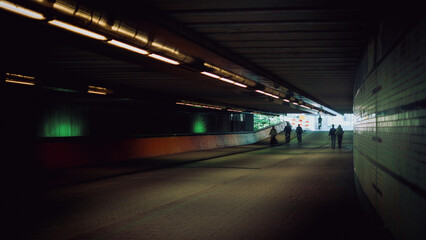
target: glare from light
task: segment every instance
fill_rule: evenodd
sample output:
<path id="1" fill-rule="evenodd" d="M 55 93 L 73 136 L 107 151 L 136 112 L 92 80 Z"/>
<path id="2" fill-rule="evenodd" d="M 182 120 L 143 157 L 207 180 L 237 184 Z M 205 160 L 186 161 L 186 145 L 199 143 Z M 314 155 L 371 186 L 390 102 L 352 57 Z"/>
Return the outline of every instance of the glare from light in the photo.
<path id="1" fill-rule="evenodd" d="M 86 13 L 79 11 L 78 10 L 75 14 L 75 15 L 80 17 L 83 18 L 88 19 L 86 20 L 91 20 L 92 16 Z"/>
<path id="2" fill-rule="evenodd" d="M 294 102 L 291 104 L 298 105 L 298 103 Z"/>
<path id="3" fill-rule="evenodd" d="M 106 21 L 102 20 L 98 20 L 97 22 L 93 21 L 99 25 L 103 26 L 103 27 L 107 26 L 107 25 Z"/>
<path id="4" fill-rule="evenodd" d="M 117 29 L 118 32 L 128 36 L 130 37 L 134 37 L 135 36 L 135 32 L 133 32 L 120 28 Z"/>
<path id="5" fill-rule="evenodd" d="M 269 96 L 277 99 L 280 98 L 278 96 L 271 94 L 265 92 L 260 90 L 256 90 L 256 92 Z"/>
<path id="6" fill-rule="evenodd" d="M 218 79 L 222 78 L 217 75 L 207 72 L 203 71 L 203 72 L 200 73 L 210 77 Z"/>
<path id="7" fill-rule="evenodd" d="M 43 15 L 37 12 L 21 7 L 15 4 L 4 1 L 1 1 L 0 4 L 0 8 L 2 8 L 15 13 L 20 14 L 27 17 L 34 19 L 40 20 L 44 20 L 45 18 Z"/>
<path id="8" fill-rule="evenodd" d="M 111 40 L 107 43 L 126 49 L 140 54 L 145 55 L 149 54 L 150 53 L 142 49 L 126 44 L 119 41 L 113 40 Z"/>
<path id="9" fill-rule="evenodd" d="M 104 36 L 90 31 L 73 25 L 56 20 L 52 20 L 48 22 L 48 23 L 62 28 L 73 32 L 78 33 L 85 36 L 100 40 L 106 40 L 108 39 Z"/>
<path id="10" fill-rule="evenodd" d="M 173 65 L 179 65 L 180 63 L 171 59 L 155 54 L 149 54 L 148 56 L 164 62 L 166 62 Z"/>
<path id="11" fill-rule="evenodd" d="M 54 3 L 53 6 L 54 8 L 69 14 L 72 15 L 75 13 L 75 9 L 67 6 L 60 3 Z"/>
<path id="12" fill-rule="evenodd" d="M 288 102 L 289 102 L 291 101 L 287 99 L 283 99 L 283 101 Z"/>
<path id="13" fill-rule="evenodd" d="M 145 42 L 143 43 L 148 43 L 148 38 L 145 36 L 141 35 L 137 35 L 134 37 L 140 41 Z"/>

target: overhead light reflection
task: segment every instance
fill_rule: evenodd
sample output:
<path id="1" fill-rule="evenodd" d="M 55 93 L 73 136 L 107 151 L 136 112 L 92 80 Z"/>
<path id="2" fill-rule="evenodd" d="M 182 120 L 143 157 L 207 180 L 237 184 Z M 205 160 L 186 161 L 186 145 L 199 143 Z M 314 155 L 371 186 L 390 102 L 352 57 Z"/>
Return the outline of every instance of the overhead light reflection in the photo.
<path id="1" fill-rule="evenodd" d="M 21 15 L 34 19 L 40 20 L 44 20 L 46 18 L 41 14 L 39 13 L 17 5 L 17 4 L 6 2 L 8 1 L 1 1 L 0 3 L 0 7 L 4 9 Z"/>
<path id="2" fill-rule="evenodd" d="M 75 12 L 75 8 L 70 7 L 66 5 L 59 3 L 58 4 L 57 2 L 53 4 L 53 6 L 54 8 L 66 13 L 71 14 L 69 15 L 73 15 Z"/>
<path id="3" fill-rule="evenodd" d="M 63 22 L 56 20 L 52 20 L 48 22 L 48 23 L 76 33 L 78 33 L 85 36 L 100 40 L 106 40 L 108 39 L 104 36 L 93 32 L 76 26 Z"/>

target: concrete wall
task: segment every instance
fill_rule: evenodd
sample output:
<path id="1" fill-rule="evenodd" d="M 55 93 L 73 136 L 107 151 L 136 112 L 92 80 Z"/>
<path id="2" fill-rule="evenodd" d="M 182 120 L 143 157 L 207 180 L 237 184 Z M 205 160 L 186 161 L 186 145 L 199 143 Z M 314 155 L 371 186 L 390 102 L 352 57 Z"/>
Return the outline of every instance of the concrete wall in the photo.
<path id="1" fill-rule="evenodd" d="M 94 142 L 93 139 L 83 138 L 77 140 L 69 138 L 62 141 L 50 141 L 38 143 L 36 149 L 37 158 L 43 167 L 48 169 L 70 167 L 101 162 L 152 157 L 183 152 L 218 148 L 241 145 L 250 144 L 269 137 L 270 128 L 256 132 L 252 133 L 229 134 L 223 135 L 209 135 L 187 136 L 142 138 L 114 139 L 98 139 Z M 284 123 L 276 126 L 278 133 L 284 129 Z"/>
<path id="2" fill-rule="evenodd" d="M 426 18 L 412 15 L 408 11 L 405 15 L 400 12 L 394 12 L 386 15 L 377 32 L 371 39 L 364 57 L 359 67 L 358 76 L 354 91 L 354 165 L 356 177 L 369 200 L 385 224 L 396 239 L 426 239 L 426 108 Z"/>

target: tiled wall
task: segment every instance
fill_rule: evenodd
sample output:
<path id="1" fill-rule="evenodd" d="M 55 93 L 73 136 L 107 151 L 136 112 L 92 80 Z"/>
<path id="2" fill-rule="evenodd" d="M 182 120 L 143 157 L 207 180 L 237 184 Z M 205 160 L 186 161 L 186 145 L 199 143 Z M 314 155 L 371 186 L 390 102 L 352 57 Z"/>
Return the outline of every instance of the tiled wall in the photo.
<path id="1" fill-rule="evenodd" d="M 384 222 L 396 239 L 426 239 L 426 18 L 408 21 L 404 24 L 394 24 L 396 20 L 392 16 L 384 19 L 376 35 L 372 37 L 363 59 L 359 66 L 358 75 L 354 91 L 354 166 L 356 176 L 361 184 L 363 190 Z"/>

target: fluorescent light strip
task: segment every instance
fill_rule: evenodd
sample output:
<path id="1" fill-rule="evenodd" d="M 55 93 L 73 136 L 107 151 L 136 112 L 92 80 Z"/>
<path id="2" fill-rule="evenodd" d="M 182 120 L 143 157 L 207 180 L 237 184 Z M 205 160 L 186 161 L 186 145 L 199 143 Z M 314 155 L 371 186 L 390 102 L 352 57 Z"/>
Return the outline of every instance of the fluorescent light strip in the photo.
<path id="1" fill-rule="evenodd" d="M 247 88 L 247 86 L 243 84 L 236 82 L 232 83 L 235 85 L 243 88 Z"/>
<path id="2" fill-rule="evenodd" d="M 237 112 L 241 112 L 243 111 L 231 109 L 227 109 L 227 111 Z"/>
<path id="3" fill-rule="evenodd" d="M 298 105 L 298 103 L 294 102 L 291 104 Z"/>
<path id="4" fill-rule="evenodd" d="M 166 62 L 170 64 L 177 65 L 181 64 L 180 63 L 171 59 L 155 54 L 149 54 L 148 56 L 164 62 Z"/>
<path id="5" fill-rule="evenodd" d="M 280 98 L 278 96 L 271 94 L 265 92 L 260 90 L 256 90 L 256 92 L 269 96 L 277 99 Z"/>
<path id="6" fill-rule="evenodd" d="M 291 101 L 287 99 L 283 99 L 283 101 L 288 102 L 289 102 Z"/>
<path id="7" fill-rule="evenodd" d="M 207 72 L 203 71 L 203 72 L 200 73 L 210 77 L 218 79 L 222 78 L 217 75 Z"/>
<path id="8" fill-rule="evenodd" d="M 244 88 L 248 87 L 245 85 L 234 81 L 226 78 L 220 77 L 219 80 L 226 81 L 224 82 L 230 83 L 243 88 Z"/>
<path id="9" fill-rule="evenodd" d="M 76 33 L 99 40 L 106 40 L 108 39 L 104 36 L 90 31 L 73 25 L 63 22 L 56 20 L 52 20 L 48 22 L 48 23 Z"/>
<path id="10" fill-rule="evenodd" d="M 33 82 L 17 81 L 19 80 L 6 79 L 5 82 L 12 83 L 27 85 L 35 85 L 35 83 Z"/>
<path id="11" fill-rule="evenodd" d="M 203 74 L 210 77 L 221 80 L 222 81 L 232 84 L 233 84 L 240 87 L 244 88 L 248 87 L 246 85 L 242 84 L 226 78 L 218 76 L 218 75 L 208 72 L 202 71 L 204 72 L 200 72 Z"/>
<path id="12" fill-rule="evenodd" d="M 233 81 L 229 79 L 221 77 L 218 79 L 220 80 L 228 83 L 235 84 L 235 81 Z"/>
<path id="13" fill-rule="evenodd" d="M 300 106 L 308 109 L 312 109 L 304 105 L 300 105 Z"/>
<path id="14" fill-rule="evenodd" d="M 107 93 L 105 92 L 101 92 L 93 90 L 88 90 L 88 93 L 96 94 L 103 95 L 107 95 Z"/>
<path id="15" fill-rule="evenodd" d="M 134 52 L 144 55 L 146 55 L 150 53 L 144 50 L 127 44 L 116 40 L 111 40 L 107 42 L 118 47 L 120 47 Z"/>
<path id="16" fill-rule="evenodd" d="M 43 15 L 37 12 L 21 7 L 15 4 L 4 1 L 1 1 L 0 3 L 0 7 L 2 8 L 18 14 L 34 19 L 40 20 L 44 20 L 45 18 Z"/>

